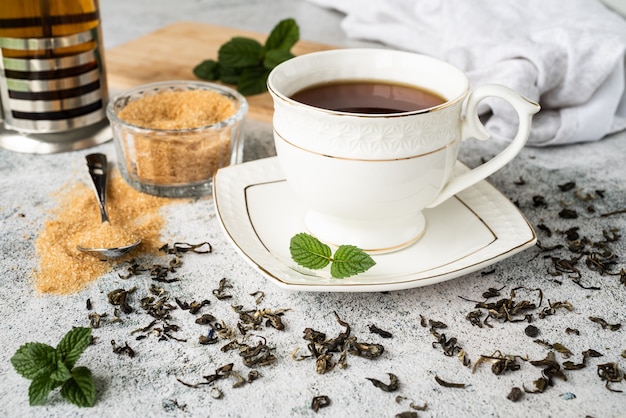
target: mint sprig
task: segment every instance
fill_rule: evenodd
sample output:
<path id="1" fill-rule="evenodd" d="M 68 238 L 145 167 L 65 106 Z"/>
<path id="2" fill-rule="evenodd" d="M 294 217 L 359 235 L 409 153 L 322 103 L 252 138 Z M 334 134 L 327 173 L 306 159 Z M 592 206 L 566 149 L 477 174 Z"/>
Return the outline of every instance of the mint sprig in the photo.
<path id="1" fill-rule="evenodd" d="M 236 85 L 238 91 L 242 94 L 248 96 L 262 93 L 267 90 L 267 78 L 271 70 L 282 62 L 294 57 L 290 50 L 299 39 L 299 28 L 294 19 L 290 18 L 281 21 L 273 28 L 264 45 L 253 39 L 244 37 L 234 37 L 219 48 L 217 60 L 209 59 L 203 61 L 193 69 L 194 75 L 200 79 L 212 81 L 218 80 L 224 83 Z"/>
<path id="2" fill-rule="evenodd" d="M 292 259 L 298 264 L 306 268 L 316 270 L 324 268 L 330 264 L 330 272 L 332 277 L 339 279 L 345 278 L 359 274 L 368 270 L 376 264 L 374 260 L 366 253 L 361 249 L 352 245 L 343 245 L 339 246 L 333 255 L 330 247 L 311 235 L 306 233 L 298 233 L 291 238 L 289 248 Z"/>
<path id="3" fill-rule="evenodd" d="M 38 405 L 43 404 L 52 390 L 60 386 L 62 397 L 74 404 L 81 407 L 89 407 L 95 404 L 95 389 L 93 379 L 90 370 L 85 367 L 74 367 L 81 354 L 91 342 L 91 328 L 77 327 L 68 332 L 55 348 L 43 343 L 31 342 L 22 345 L 10 359 L 11 363 L 16 371 L 26 379 L 32 380 L 29 390 L 29 405 Z"/>

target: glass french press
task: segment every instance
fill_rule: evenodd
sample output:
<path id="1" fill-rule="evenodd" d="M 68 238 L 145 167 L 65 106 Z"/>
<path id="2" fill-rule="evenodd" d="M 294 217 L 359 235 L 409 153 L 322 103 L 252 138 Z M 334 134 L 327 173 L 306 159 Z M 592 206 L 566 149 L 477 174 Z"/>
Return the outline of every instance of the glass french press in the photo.
<path id="1" fill-rule="evenodd" d="M 111 135 L 105 113 L 108 95 L 100 21 L 98 0 L 1 0 L 0 5 L 0 146 L 15 151 L 31 153 L 50 153 L 80 149 L 108 141 Z"/>

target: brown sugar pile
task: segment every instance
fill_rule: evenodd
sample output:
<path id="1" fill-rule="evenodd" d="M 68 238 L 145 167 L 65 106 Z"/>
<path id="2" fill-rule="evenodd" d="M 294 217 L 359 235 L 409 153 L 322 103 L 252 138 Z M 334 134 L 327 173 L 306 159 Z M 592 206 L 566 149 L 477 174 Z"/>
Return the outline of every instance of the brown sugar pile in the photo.
<path id="1" fill-rule="evenodd" d="M 88 249 L 95 249 L 118 248 L 131 245 L 136 242 L 139 238 L 133 234 L 127 229 L 115 224 L 111 224 L 110 222 L 101 222 L 98 227 L 85 230 L 83 233 L 77 234 L 76 241 L 78 246 Z"/>
<path id="2" fill-rule="evenodd" d="M 204 90 L 187 90 L 183 91 L 167 91 L 144 97 L 130 103 L 120 111 L 118 116 L 125 122 L 139 127 L 156 130 L 152 132 L 138 132 L 122 127 L 124 139 L 122 145 L 129 173 L 143 183 L 170 186 L 185 185 L 209 181 L 218 169 L 230 164 L 232 141 L 238 133 L 238 126 L 211 126 L 232 116 L 237 110 L 233 101 L 214 91 Z M 184 130 L 208 126 L 206 129 Z"/>
<path id="3" fill-rule="evenodd" d="M 141 238 L 141 244 L 132 254 L 120 259 L 105 261 L 79 251 L 76 247 L 84 237 L 94 234 L 106 226 L 102 226 L 100 215 L 93 190 L 84 183 L 78 182 L 72 187 L 59 193 L 59 205 L 53 213 L 53 219 L 46 222 L 36 241 L 36 251 L 39 258 L 39 268 L 35 275 L 35 288 L 43 293 L 67 294 L 77 292 L 109 271 L 118 263 L 139 253 L 157 253 L 160 246 L 160 233 L 165 221 L 159 212 L 162 207 L 173 202 L 173 200 L 140 193 L 131 187 L 118 175 L 111 175 L 107 191 L 107 207 L 111 223 L 118 230 L 125 230 L 124 234 Z M 120 238 L 114 234 L 105 237 L 106 242 Z"/>
<path id="4" fill-rule="evenodd" d="M 180 91 L 165 91 L 149 96 L 145 96 L 128 104 L 118 114 L 119 118 L 128 123 L 143 128 L 170 130 L 191 129 L 211 125 L 226 119 L 233 115 L 236 111 L 233 102 L 215 91 L 205 90 L 184 90 Z"/>

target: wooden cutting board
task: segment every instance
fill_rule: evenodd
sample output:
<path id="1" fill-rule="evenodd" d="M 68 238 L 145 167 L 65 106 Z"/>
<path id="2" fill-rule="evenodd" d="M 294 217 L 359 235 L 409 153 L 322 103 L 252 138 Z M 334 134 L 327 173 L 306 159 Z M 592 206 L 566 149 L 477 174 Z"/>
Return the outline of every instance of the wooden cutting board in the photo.
<path id="1" fill-rule="evenodd" d="M 197 80 L 192 71 L 195 66 L 205 59 L 216 59 L 219 47 L 235 36 L 249 37 L 264 43 L 268 35 L 231 28 L 192 22 L 180 22 L 165 27 L 154 32 L 105 51 L 108 84 L 112 90 L 119 91 L 151 82 L 178 80 Z M 247 97 L 250 109 L 248 117 L 265 122 L 271 122 L 273 111 L 272 100 L 268 93 Z M 296 55 L 331 49 L 335 47 L 300 40 L 291 51 Z"/>

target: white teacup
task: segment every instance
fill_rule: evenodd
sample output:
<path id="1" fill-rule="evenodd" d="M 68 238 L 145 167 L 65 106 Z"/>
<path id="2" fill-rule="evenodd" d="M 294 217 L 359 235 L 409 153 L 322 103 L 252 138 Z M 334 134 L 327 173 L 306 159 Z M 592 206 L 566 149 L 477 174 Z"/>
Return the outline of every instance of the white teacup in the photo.
<path id="1" fill-rule="evenodd" d="M 470 92 L 468 79 L 462 71 L 444 62 L 420 54 L 382 49 L 346 49 L 311 53 L 293 58 L 277 66 L 269 75 L 268 88 L 274 102 L 273 128 L 276 150 L 288 183 L 303 201 L 308 210 L 304 223 L 311 234 L 331 245 L 352 244 L 370 252 L 387 252 L 403 248 L 417 241 L 424 233 L 426 226 L 423 209 L 436 206 L 460 191 L 489 176 L 513 159 L 524 146 L 528 138 L 532 116 L 540 107 L 504 86 L 486 85 Z M 342 81 L 364 80 L 411 85 L 436 93 L 445 100 L 444 104 L 421 110 L 389 114 L 349 113 L 316 107 L 293 100 L 291 96 L 305 88 L 325 83 L 336 83 Z M 477 107 L 480 100 L 491 96 L 503 98 L 511 104 L 519 116 L 518 132 L 513 140 L 501 153 L 473 170 L 451 178 L 461 142 L 471 136 L 485 141 L 489 136 L 478 118 Z"/>

